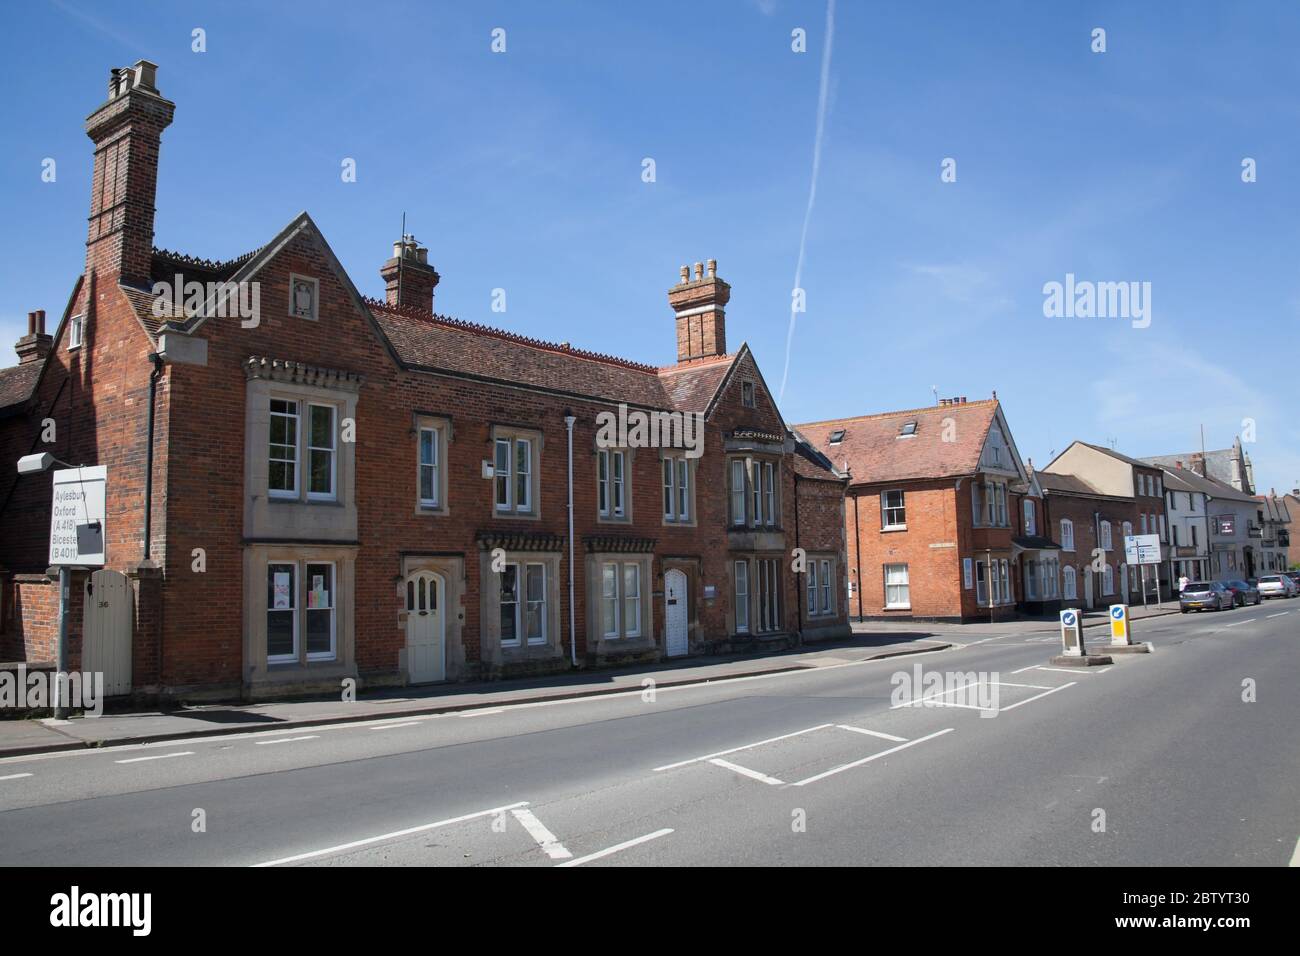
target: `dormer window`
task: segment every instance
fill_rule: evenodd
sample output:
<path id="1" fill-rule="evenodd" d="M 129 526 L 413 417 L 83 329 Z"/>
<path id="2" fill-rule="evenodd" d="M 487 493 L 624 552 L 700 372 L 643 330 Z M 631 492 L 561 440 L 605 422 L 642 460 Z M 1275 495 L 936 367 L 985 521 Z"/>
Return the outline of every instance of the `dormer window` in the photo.
<path id="1" fill-rule="evenodd" d="M 834 445 L 840 444 L 843 440 L 846 433 L 844 429 L 840 429 L 831 433 L 829 437 L 829 444 Z"/>
<path id="2" fill-rule="evenodd" d="M 916 436 L 918 424 L 916 420 L 905 422 L 901 428 L 898 437 L 912 437 Z"/>

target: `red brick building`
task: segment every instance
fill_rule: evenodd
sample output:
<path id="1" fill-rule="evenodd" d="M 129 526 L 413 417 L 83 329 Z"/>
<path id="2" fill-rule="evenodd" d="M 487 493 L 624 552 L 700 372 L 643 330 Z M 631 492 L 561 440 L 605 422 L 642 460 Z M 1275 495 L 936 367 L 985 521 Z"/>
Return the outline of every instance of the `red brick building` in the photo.
<path id="1" fill-rule="evenodd" d="M 683 271 L 668 296 L 675 323 L 676 363 L 658 368 L 436 315 L 432 302 L 440 277 L 414 238 L 404 236 L 381 267 L 385 297 L 364 297 L 305 212 L 254 252 L 224 262 L 153 248 L 154 193 L 161 136 L 175 107 L 158 93 L 151 63 L 112 72 L 109 98 L 86 122 L 95 153 L 87 264 L 52 335 L 35 328 L 18 346 L 24 362 L 0 376 L 0 448 L 10 461 L 33 450 L 108 469 L 107 567 L 128 577 L 131 591 L 130 685 L 137 692 L 260 696 L 337 687 L 343 678 L 394 684 L 546 671 L 847 634 L 842 476 L 789 431 L 747 346 L 726 352 L 725 308 L 731 292 L 711 261 Z M 35 659 L 48 652 L 50 587 L 45 576 L 50 477 L 0 480 L 5 656 Z M 73 666 L 78 662 L 81 620 L 73 614 Z M 795 548 L 805 551 L 807 571 L 792 569 Z"/>
<path id="2" fill-rule="evenodd" d="M 846 504 L 846 544 L 851 587 L 850 606 L 854 619 L 891 618 L 964 621 L 1003 619 L 1015 614 L 1018 590 L 1019 559 L 1026 542 L 1017 543 L 1016 496 L 1027 493 L 1028 476 L 996 397 L 984 401 L 945 400 L 938 406 L 795 426 L 798 433 L 850 475 Z"/>

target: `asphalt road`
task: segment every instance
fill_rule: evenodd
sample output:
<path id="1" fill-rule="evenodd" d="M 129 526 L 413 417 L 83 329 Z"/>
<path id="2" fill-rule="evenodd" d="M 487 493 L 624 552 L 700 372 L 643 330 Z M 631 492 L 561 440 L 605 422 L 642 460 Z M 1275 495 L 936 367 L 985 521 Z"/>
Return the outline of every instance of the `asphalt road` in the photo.
<path id="1" fill-rule="evenodd" d="M 1052 635 L 940 627 L 940 637 L 968 642 L 952 650 L 866 663 L 836 651 L 843 662 L 810 670 L 634 694 L 479 711 L 0 760 L 0 865 L 819 865 L 1288 865 L 1300 851 L 1300 600 L 1220 613 L 1169 617 L 1142 623 L 1156 653 L 1119 657 L 1111 668 L 1052 670 L 1047 661 L 1059 646 Z M 949 678 L 949 693 L 910 705 L 895 697 L 894 675 L 921 668 L 924 679 Z M 1254 702 L 1243 701 L 1243 681 L 1254 681 Z"/>

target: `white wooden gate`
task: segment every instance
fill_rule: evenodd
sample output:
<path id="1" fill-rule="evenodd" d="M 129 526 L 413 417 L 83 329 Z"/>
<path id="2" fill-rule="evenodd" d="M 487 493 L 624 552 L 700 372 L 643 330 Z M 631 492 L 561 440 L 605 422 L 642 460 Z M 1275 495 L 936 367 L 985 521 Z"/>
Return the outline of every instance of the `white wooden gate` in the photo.
<path id="1" fill-rule="evenodd" d="M 104 676 L 104 696 L 128 694 L 132 688 L 132 608 L 133 590 L 126 576 L 117 571 L 102 569 L 92 573 L 84 588 L 83 636 L 81 671 L 90 673 L 102 672 Z"/>

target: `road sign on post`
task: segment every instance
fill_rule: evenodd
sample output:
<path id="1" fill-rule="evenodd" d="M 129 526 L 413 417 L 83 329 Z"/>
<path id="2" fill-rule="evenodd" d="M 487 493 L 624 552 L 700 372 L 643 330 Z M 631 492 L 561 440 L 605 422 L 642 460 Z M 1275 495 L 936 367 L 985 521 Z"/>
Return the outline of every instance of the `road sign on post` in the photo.
<path id="1" fill-rule="evenodd" d="M 99 567 L 105 564 L 106 547 L 105 542 L 106 465 L 54 470 L 50 536 L 49 561 L 51 566 Z"/>
<path id="2" fill-rule="evenodd" d="M 1111 635 L 1111 646 L 1118 646 L 1131 644 L 1127 606 L 1123 604 L 1113 604 L 1109 610 Z"/>
<path id="3" fill-rule="evenodd" d="M 1082 637 L 1081 615 L 1077 609 L 1066 609 L 1059 612 L 1064 655 L 1068 657 L 1084 657 L 1084 645 Z"/>

